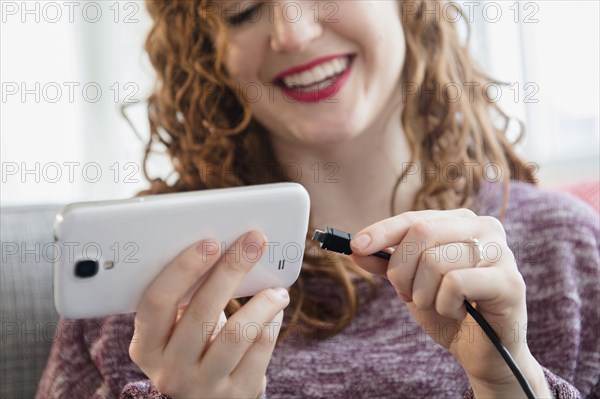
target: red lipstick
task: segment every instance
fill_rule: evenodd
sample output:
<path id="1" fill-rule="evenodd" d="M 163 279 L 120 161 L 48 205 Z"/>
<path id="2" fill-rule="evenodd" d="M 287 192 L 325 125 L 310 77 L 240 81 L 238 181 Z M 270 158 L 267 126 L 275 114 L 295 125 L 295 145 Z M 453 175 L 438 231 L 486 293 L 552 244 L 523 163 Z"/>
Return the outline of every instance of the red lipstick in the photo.
<path id="1" fill-rule="evenodd" d="M 291 68 L 277 75 L 273 81 L 282 91 L 287 97 L 295 101 L 306 103 L 316 103 L 330 98 L 339 92 L 343 87 L 348 79 L 353 67 L 354 55 L 346 54 L 328 56 L 322 57 L 303 65 Z M 283 82 L 283 78 L 287 76 L 303 72 L 323 63 L 330 61 L 330 60 L 346 56 L 350 57 L 348 65 L 345 71 L 338 76 L 334 78 L 333 83 L 321 90 L 309 91 L 297 88 L 292 89 L 286 86 Z"/>

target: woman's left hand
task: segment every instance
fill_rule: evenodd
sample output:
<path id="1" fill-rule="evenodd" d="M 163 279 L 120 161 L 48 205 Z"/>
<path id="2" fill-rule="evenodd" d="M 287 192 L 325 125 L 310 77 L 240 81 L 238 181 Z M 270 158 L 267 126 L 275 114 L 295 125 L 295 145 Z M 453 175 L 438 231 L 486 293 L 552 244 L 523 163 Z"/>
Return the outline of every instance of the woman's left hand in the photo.
<path id="1" fill-rule="evenodd" d="M 490 216 L 478 216 L 467 208 L 447 211 L 429 210 L 403 213 L 368 226 L 355 235 L 351 241 L 352 259 L 367 271 L 387 277 L 418 323 L 430 337 L 450 351 L 458 360 L 466 371 L 476 395 L 523 393 L 511 371 L 477 323 L 466 311 L 464 300 L 471 302 L 494 329 L 534 389 L 542 397 L 550 394 L 542 369 L 530 352 L 524 337 L 513 333 L 522 331 L 527 321 L 524 280 L 517 267 L 514 254 L 507 245 L 504 227 L 498 219 Z M 369 255 L 385 249 L 392 254 L 389 261 Z M 360 237 L 364 232 L 370 240 L 367 245 L 360 245 Z M 473 239 L 479 240 L 479 251 Z"/>

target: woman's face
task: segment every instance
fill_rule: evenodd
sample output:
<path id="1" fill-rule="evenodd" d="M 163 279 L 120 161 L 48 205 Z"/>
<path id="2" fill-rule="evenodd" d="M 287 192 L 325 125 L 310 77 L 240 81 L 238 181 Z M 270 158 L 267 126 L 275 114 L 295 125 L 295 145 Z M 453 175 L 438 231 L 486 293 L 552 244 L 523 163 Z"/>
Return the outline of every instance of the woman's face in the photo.
<path id="1" fill-rule="evenodd" d="M 398 97 L 398 83 L 404 61 L 405 45 L 400 17 L 398 0 L 346 0 L 332 1 L 298 0 L 248 1 L 222 0 L 221 6 L 228 18 L 241 14 L 250 16 L 245 22 L 230 24 L 229 45 L 224 63 L 231 76 L 248 98 L 254 117 L 273 134 L 283 138 L 313 146 L 326 146 L 350 140 L 378 121 L 392 105 L 392 100 Z"/>

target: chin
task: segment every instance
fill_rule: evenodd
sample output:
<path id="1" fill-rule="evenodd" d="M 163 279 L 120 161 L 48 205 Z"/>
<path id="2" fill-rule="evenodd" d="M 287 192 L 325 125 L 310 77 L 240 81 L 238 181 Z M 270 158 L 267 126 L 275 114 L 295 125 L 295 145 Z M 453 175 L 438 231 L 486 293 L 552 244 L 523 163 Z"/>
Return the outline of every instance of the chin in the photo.
<path id="1" fill-rule="evenodd" d="M 339 145 L 352 140 L 359 134 L 357 132 L 350 130 L 319 129 L 311 131 L 309 135 L 305 131 L 301 136 L 305 142 L 318 147 L 326 147 Z"/>
<path id="2" fill-rule="evenodd" d="M 287 138 L 288 143 L 294 143 L 303 144 L 312 147 L 333 147 L 353 140 L 361 134 L 360 125 L 356 120 L 338 120 L 332 121 L 331 117 L 326 120 L 316 118 L 312 119 L 308 124 L 306 120 L 300 120 L 294 124 L 290 118 L 286 121 L 281 120 L 277 127 L 274 127 L 271 131 L 279 133 L 277 135 L 283 138 Z"/>

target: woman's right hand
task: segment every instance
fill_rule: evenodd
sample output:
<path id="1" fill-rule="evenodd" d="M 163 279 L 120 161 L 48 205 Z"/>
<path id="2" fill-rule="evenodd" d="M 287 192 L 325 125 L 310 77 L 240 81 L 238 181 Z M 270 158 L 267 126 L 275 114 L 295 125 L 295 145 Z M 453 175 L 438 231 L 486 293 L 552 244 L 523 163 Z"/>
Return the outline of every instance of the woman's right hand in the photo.
<path id="1" fill-rule="evenodd" d="M 129 348 L 130 357 L 150 379 L 159 391 L 174 398 L 224 397 L 229 398 L 256 398 L 262 395 L 266 388 L 266 372 L 282 322 L 283 310 L 289 303 L 287 290 L 280 288 L 263 290 L 253 297 L 227 320 L 223 311 L 235 291 L 247 273 L 261 257 L 266 240 L 262 233 L 254 231 L 246 234 L 223 254 L 219 245 L 214 241 L 206 240 L 189 247 L 171 261 L 145 291 L 135 318 L 135 333 Z M 193 295 L 182 314 L 178 304 L 184 296 L 208 270 L 212 270 Z"/>

